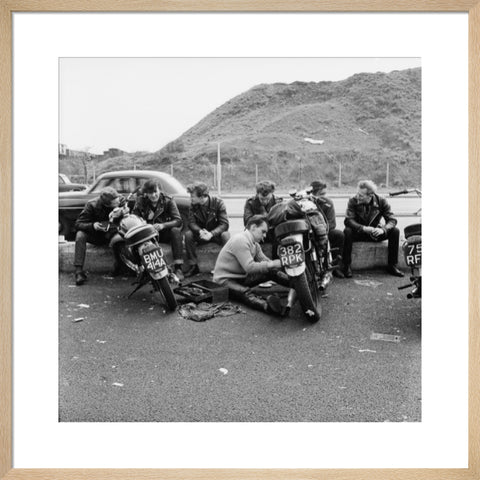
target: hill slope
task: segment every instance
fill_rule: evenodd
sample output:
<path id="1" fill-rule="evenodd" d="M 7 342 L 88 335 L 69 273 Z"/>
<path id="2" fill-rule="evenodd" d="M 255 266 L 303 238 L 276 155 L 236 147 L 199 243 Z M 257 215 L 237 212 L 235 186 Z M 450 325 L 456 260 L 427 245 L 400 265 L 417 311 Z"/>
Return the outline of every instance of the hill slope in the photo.
<path id="1" fill-rule="evenodd" d="M 389 185 L 421 186 L 421 70 L 417 68 L 388 73 L 358 74 L 340 82 L 296 82 L 289 84 L 264 84 L 256 86 L 230 100 L 212 112 L 177 139 L 155 153 L 131 154 L 115 160 L 120 163 L 130 162 L 133 154 L 138 167 L 169 171 L 172 164 L 175 176 L 185 183 L 199 179 L 213 185 L 213 172 L 217 157 L 217 144 L 221 143 L 223 190 L 251 190 L 256 179 L 268 178 L 275 181 L 281 189 L 308 184 L 314 178 L 323 177 L 332 186 L 338 184 L 340 167 L 342 185 L 355 185 L 359 178 L 371 178 L 379 184 L 386 183 L 387 163 L 389 163 Z"/>

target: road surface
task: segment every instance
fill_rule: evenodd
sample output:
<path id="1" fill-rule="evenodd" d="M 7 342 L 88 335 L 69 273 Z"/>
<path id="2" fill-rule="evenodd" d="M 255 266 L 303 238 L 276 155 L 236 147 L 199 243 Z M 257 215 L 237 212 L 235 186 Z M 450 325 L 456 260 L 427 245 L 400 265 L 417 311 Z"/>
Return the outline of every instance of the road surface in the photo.
<path id="1" fill-rule="evenodd" d="M 63 422 L 111 422 L 126 421 L 149 422 L 417 422 L 421 420 L 421 300 L 407 300 L 405 290 L 398 291 L 396 287 L 406 281 L 380 272 L 356 274 L 353 279 L 335 281 L 322 301 L 324 314 L 319 323 L 310 326 L 296 307 L 288 318 L 280 319 L 242 307 L 244 312 L 228 317 L 219 317 L 200 323 L 185 319 L 175 313 L 167 313 L 158 299 L 146 287 L 128 299 L 127 295 L 132 289 L 129 278 L 114 279 L 92 274 L 85 286 L 75 287 L 73 275 L 60 274 L 59 336 L 59 419 Z M 391 335 L 378 340 L 372 339 L 372 334 Z"/>

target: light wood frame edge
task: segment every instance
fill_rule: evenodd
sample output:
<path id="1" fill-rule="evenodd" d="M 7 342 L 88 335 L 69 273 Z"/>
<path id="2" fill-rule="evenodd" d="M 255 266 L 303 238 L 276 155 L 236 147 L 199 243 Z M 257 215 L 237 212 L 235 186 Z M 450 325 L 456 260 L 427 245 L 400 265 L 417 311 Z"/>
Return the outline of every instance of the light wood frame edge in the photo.
<path id="1" fill-rule="evenodd" d="M 314 0 L 230 1 L 210 0 L 199 1 L 189 0 L 141 0 L 134 2 L 127 0 L 99 0 L 95 2 L 76 0 L 47 0 L 40 2 L 33 0 L 7 0 L 0 4 L 0 259 L 0 405 L 0 478 L 12 480 L 71 480 L 80 478 L 84 480 L 171 479 L 250 479 L 254 480 L 269 479 L 281 480 L 294 478 L 298 480 L 329 479 L 413 479 L 417 480 L 480 479 L 480 360 L 479 308 L 480 300 L 479 237 L 480 163 L 480 0 L 407 0 L 401 3 L 387 0 Z M 12 13 L 21 11 L 41 12 L 46 11 L 246 11 L 398 11 L 469 12 L 469 274 L 469 465 L 468 469 L 276 469 L 34 469 L 12 469 L 12 223 Z"/>

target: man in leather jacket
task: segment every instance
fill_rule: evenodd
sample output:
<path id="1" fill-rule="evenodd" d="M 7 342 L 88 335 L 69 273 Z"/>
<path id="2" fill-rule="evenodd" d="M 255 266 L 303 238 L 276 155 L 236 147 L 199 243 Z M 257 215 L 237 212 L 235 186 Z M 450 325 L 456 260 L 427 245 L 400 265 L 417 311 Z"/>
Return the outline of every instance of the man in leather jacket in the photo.
<path id="1" fill-rule="evenodd" d="M 266 217 L 272 208 L 283 201 L 283 199 L 274 195 L 275 185 L 272 181 L 262 181 L 256 184 L 256 195 L 247 199 L 244 208 L 243 222 L 245 227 L 247 224 L 249 219 L 256 215 L 262 215 Z M 277 248 L 278 246 L 274 239 L 273 228 L 269 228 L 265 241 L 272 244 L 272 258 L 277 258 Z"/>
<path id="2" fill-rule="evenodd" d="M 123 199 L 113 187 L 106 187 L 100 191 L 100 196 L 88 201 L 83 210 L 75 222 L 75 226 L 77 230 L 75 242 L 74 264 L 76 285 L 81 285 L 88 279 L 84 270 L 84 265 L 86 254 L 86 242 L 96 245 L 108 245 L 112 248 L 114 255 L 114 267 L 113 274 L 118 274 L 120 268 L 119 249 L 117 248 L 123 239 L 118 233 L 117 227 L 109 222 L 109 215 L 115 207 L 118 207 Z"/>
<path id="3" fill-rule="evenodd" d="M 189 277 L 199 273 L 198 260 L 196 253 L 196 244 L 214 242 L 222 246 L 226 244 L 230 237 L 228 230 L 229 226 L 229 222 L 224 202 L 219 198 L 209 195 L 209 190 L 207 185 L 201 182 L 196 182 L 186 187 L 191 197 L 191 205 L 189 213 L 188 227 L 185 233 L 185 245 L 188 265 L 189 263 L 189 268 L 185 274 L 185 277 Z"/>
<path id="4" fill-rule="evenodd" d="M 388 239 L 388 262 L 387 271 L 395 276 L 403 277 L 404 275 L 398 268 L 399 231 L 396 227 L 397 222 L 386 199 L 376 194 L 376 187 L 375 183 L 369 180 L 363 180 L 358 183 L 358 190 L 356 195 L 349 199 L 345 218 L 344 222 L 345 226 L 344 233 L 345 237 L 343 261 L 344 261 L 344 273 L 346 278 L 352 278 L 351 263 L 351 254 L 353 242 L 357 241 L 378 242 Z M 383 224 L 380 222 L 384 220 Z"/>
<path id="5" fill-rule="evenodd" d="M 244 208 L 244 214 L 243 216 L 244 226 L 246 226 L 249 219 L 255 215 L 262 215 L 266 217 L 273 206 L 283 201 L 283 198 L 274 196 L 275 185 L 273 182 L 267 181 L 262 181 L 256 184 L 256 195 L 247 199 Z M 267 242 L 270 235 L 267 233 Z"/>
<path id="6" fill-rule="evenodd" d="M 158 238 L 159 242 L 170 243 L 172 250 L 174 268 L 174 272 L 181 281 L 184 277 L 182 269 L 183 261 L 182 250 L 182 219 L 177 206 L 175 200 L 161 191 L 161 187 L 157 179 L 149 179 L 144 184 L 141 191 L 141 195 L 138 196 L 134 207 L 132 213 L 144 219 L 156 229 L 159 234 Z"/>
<path id="7" fill-rule="evenodd" d="M 323 215 L 328 225 L 328 237 L 332 253 L 333 263 L 338 266 L 331 271 L 336 278 L 344 278 L 344 275 L 342 265 L 342 258 L 344 246 L 344 234 L 342 230 L 336 228 L 336 214 L 334 205 L 332 200 L 326 196 L 327 184 L 321 180 L 311 182 L 312 194 L 319 210 Z"/>

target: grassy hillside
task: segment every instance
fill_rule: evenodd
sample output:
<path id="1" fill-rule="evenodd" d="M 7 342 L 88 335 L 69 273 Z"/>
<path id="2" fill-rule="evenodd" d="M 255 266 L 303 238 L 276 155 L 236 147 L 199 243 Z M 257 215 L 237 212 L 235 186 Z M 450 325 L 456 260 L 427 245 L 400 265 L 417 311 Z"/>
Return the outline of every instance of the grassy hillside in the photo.
<path id="1" fill-rule="evenodd" d="M 421 69 L 410 69 L 388 73 L 358 74 L 339 82 L 295 82 L 291 84 L 266 84 L 258 85 L 230 100 L 212 112 L 177 139 L 156 152 L 131 154 L 99 162 L 97 172 L 135 163 L 138 168 L 151 168 L 169 172 L 172 167 L 175 176 L 185 183 L 200 179 L 213 185 L 213 172 L 217 157 L 217 143 L 221 144 L 223 190 L 251 190 L 258 171 L 258 179 L 272 179 L 281 188 L 289 188 L 307 184 L 314 178 L 323 177 L 333 187 L 338 183 L 340 166 L 342 185 L 355 185 L 359 178 L 371 178 L 380 185 L 386 183 L 387 164 L 389 164 L 389 186 L 421 186 Z"/>

